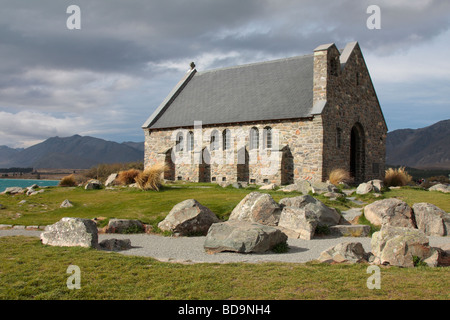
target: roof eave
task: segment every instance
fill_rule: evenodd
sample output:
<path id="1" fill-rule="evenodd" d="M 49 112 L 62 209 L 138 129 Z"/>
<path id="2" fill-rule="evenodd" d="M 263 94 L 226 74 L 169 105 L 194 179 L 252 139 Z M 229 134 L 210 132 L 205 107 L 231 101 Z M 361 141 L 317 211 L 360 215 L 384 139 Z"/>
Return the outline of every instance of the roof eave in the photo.
<path id="1" fill-rule="evenodd" d="M 186 85 L 192 78 L 197 71 L 194 67 L 187 72 L 184 76 L 172 90 L 169 94 L 153 113 L 146 121 L 142 126 L 142 129 L 146 129 L 150 128 L 152 124 L 156 122 L 158 118 L 162 115 L 167 108 L 173 101 L 183 89 Z"/>

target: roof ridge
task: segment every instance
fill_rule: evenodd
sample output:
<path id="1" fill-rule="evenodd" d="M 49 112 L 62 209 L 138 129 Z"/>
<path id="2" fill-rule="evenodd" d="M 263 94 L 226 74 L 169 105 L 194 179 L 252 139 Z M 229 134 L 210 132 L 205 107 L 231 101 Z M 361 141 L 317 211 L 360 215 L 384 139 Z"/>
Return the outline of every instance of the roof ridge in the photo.
<path id="1" fill-rule="evenodd" d="M 243 68 L 260 65 L 265 65 L 273 63 L 276 63 L 284 61 L 289 61 L 302 58 L 312 57 L 314 55 L 312 54 L 308 54 L 306 55 L 296 56 L 285 58 L 281 58 L 267 61 L 263 61 L 250 63 L 245 64 L 219 68 L 202 71 L 197 71 L 197 76 L 200 76 L 204 74 L 221 71 L 236 69 Z"/>

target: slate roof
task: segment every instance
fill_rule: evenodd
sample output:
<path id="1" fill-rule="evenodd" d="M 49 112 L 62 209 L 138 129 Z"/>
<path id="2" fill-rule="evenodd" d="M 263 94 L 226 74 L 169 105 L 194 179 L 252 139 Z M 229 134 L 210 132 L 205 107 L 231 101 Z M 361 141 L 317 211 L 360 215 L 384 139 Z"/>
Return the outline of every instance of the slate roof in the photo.
<path id="1" fill-rule="evenodd" d="M 150 128 L 155 129 L 193 126 L 195 121 L 202 121 L 203 125 L 272 120 L 312 117 L 313 107 L 313 55 L 308 55 L 207 71 L 197 73 L 195 69 L 185 76 L 158 108 L 144 124 L 142 128 Z"/>

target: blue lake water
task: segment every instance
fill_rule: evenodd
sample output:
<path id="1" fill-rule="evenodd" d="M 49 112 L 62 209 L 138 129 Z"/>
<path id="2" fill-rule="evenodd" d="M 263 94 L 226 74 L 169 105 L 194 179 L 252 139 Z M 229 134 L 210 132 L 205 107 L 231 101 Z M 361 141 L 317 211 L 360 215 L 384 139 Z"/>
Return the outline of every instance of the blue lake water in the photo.
<path id="1" fill-rule="evenodd" d="M 57 186 L 59 182 L 59 180 L 43 180 L 21 179 L 0 179 L 0 192 L 3 192 L 6 188 L 11 187 L 21 187 L 23 188 L 28 187 L 34 184 L 36 184 L 39 186 Z"/>

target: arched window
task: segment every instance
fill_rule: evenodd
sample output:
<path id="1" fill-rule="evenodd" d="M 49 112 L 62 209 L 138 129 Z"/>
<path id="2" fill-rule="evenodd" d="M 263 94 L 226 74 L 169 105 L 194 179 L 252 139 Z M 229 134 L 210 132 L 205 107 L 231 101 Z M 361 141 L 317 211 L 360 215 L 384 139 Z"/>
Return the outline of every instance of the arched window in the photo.
<path id="1" fill-rule="evenodd" d="M 183 149 L 183 136 L 182 132 L 180 132 L 177 134 L 176 141 L 176 150 L 177 152 L 182 151 L 183 151 L 184 147 Z"/>
<path id="2" fill-rule="evenodd" d="M 189 131 L 187 134 L 187 146 L 186 150 L 189 151 L 193 151 L 194 149 L 194 135 L 192 131 Z"/>
<path id="3" fill-rule="evenodd" d="M 271 149 L 272 147 L 272 128 L 270 127 L 265 127 L 263 132 L 264 144 L 264 148 Z"/>
<path id="4" fill-rule="evenodd" d="M 258 149 L 259 147 L 259 132 L 257 128 L 256 127 L 252 127 L 250 131 L 250 137 L 249 146 L 250 150 Z"/>
<path id="5" fill-rule="evenodd" d="M 231 131 L 229 129 L 225 129 L 222 133 L 222 138 L 223 150 L 227 150 L 231 149 Z"/>
<path id="6" fill-rule="evenodd" d="M 217 130 L 213 130 L 211 134 L 210 145 L 210 149 L 211 151 L 218 150 L 219 148 L 219 134 Z"/>

